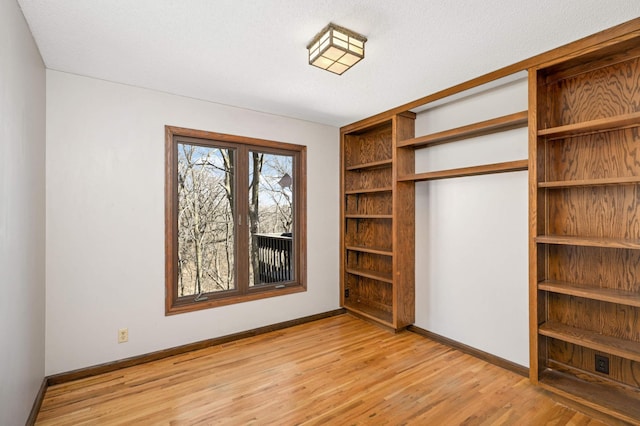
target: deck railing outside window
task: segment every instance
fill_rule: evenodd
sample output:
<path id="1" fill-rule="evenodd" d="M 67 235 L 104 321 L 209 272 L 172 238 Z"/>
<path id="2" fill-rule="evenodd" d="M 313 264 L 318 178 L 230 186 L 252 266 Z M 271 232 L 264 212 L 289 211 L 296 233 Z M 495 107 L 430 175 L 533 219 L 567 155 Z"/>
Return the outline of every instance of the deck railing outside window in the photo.
<path id="1" fill-rule="evenodd" d="M 282 234 L 254 234 L 258 250 L 258 265 L 259 269 L 258 274 L 260 284 L 291 281 L 293 275 L 292 266 L 292 237 L 290 233 Z"/>

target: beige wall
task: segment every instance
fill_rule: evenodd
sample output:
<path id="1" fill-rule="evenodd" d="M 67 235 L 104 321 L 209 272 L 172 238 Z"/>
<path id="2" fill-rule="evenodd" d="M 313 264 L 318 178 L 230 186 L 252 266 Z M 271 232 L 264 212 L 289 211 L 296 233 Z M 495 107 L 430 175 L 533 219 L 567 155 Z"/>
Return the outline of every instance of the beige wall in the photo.
<path id="1" fill-rule="evenodd" d="M 416 183 L 416 325 L 433 332 L 524 366 L 528 365 L 528 175 L 526 171 Z M 461 96 L 419 114 L 416 121 L 416 135 L 424 135 L 525 110 L 527 106 L 527 86 L 526 73 L 515 79 L 511 78 L 503 84 L 470 96 Z M 416 152 L 416 172 L 422 172 L 527 159 L 527 128 L 522 128 L 437 146 Z"/>
<path id="2" fill-rule="evenodd" d="M 24 425 L 44 376 L 45 252 L 45 69 L 37 48 L 16 2 L 10 0 L 0 2 L 0 108 L 0 292 L 0 421 L 0 425 Z"/>
<path id="3" fill-rule="evenodd" d="M 339 307 L 338 261 L 339 215 L 339 135 L 338 128 L 256 112 L 48 70 L 47 77 L 47 260 L 46 373 L 51 374 L 89 366 L 332 310 Z M 164 313 L 164 125 L 170 125 L 306 145 L 308 177 L 308 292 L 166 317 Z M 117 329 L 129 328 L 129 343 L 117 344 Z"/>

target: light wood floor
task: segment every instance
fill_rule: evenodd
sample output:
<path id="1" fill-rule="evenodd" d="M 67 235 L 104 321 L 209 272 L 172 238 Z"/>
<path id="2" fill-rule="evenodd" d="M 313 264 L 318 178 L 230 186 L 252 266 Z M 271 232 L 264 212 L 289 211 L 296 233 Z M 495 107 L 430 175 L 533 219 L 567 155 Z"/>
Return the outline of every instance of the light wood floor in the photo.
<path id="1" fill-rule="evenodd" d="M 330 318 L 73 382 L 49 387 L 37 420 L 38 425 L 125 424 L 220 424 L 291 425 L 295 424 L 452 425 L 566 425 L 602 425 L 597 421 L 555 402 L 545 393 L 529 384 L 528 379 L 410 332 L 394 334 L 347 315 Z"/>

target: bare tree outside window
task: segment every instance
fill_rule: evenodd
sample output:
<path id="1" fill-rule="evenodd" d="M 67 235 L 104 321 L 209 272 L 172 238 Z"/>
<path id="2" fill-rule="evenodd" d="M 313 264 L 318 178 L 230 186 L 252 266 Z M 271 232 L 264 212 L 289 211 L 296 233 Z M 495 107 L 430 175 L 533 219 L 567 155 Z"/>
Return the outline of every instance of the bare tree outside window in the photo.
<path id="1" fill-rule="evenodd" d="M 233 171 L 234 150 L 183 144 L 178 144 L 178 276 L 179 297 L 204 293 L 234 289 L 234 246 Z"/>

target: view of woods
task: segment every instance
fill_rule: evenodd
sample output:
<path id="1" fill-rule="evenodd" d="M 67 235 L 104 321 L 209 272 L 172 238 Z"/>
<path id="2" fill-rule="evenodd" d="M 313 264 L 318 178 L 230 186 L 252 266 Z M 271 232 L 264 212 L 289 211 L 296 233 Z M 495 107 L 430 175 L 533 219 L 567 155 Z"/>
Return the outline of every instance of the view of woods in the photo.
<path id="1" fill-rule="evenodd" d="M 241 264 L 248 264 L 250 286 L 274 282 L 273 275 L 269 276 L 253 271 L 281 270 L 285 265 L 289 270 L 279 274 L 275 281 L 284 280 L 291 274 L 289 261 L 293 220 L 293 157 L 254 151 L 248 151 L 248 187 L 246 191 L 236 190 L 238 153 L 235 149 L 179 143 L 177 176 L 178 208 L 178 297 L 236 289 L 235 267 Z M 249 225 L 248 253 L 236 253 L 237 238 L 238 202 L 248 202 L 248 222 L 238 225 Z M 248 256 L 247 263 L 237 261 L 236 256 Z M 249 195 L 246 201 L 239 199 L 236 192 Z M 264 265 L 266 253 L 271 265 Z"/>

